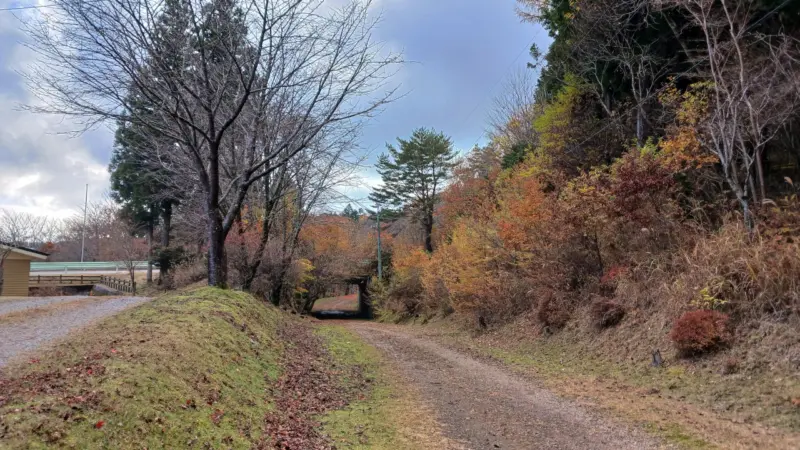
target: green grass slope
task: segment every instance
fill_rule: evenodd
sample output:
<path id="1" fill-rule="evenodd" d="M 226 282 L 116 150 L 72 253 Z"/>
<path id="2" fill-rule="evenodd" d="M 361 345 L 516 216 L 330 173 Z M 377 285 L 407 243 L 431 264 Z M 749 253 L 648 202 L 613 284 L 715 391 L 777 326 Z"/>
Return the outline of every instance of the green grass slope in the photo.
<path id="1" fill-rule="evenodd" d="M 282 314 L 244 293 L 208 288 L 201 288 L 159 298 L 148 304 L 129 310 L 74 335 L 70 339 L 44 352 L 37 359 L 20 362 L 8 368 L 0 378 L 0 448 L 39 448 L 44 447 L 77 448 L 248 448 L 261 436 L 265 412 L 271 408 L 270 385 L 278 377 L 281 345 L 274 335 Z"/>

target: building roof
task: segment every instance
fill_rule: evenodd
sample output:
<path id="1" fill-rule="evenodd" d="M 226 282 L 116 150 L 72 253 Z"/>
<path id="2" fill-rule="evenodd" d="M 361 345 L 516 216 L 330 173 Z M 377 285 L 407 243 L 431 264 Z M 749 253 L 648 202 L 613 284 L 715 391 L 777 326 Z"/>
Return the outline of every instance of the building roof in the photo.
<path id="1" fill-rule="evenodd" d="M 0 248 L 10 249 L 13 252 L 22 254 L 29 257 L 43 260 L 50 256 L 46 253 L 5 242 L 0 241 Z"/>

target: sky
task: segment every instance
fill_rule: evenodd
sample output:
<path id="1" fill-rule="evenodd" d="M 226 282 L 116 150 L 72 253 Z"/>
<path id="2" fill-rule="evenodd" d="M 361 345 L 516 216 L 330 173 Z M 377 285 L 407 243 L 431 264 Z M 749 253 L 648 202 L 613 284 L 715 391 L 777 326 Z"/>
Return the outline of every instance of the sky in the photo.
<path id="1" fill-rule="evenodd" d="M 501 91 L 504 82 L 516 71 L 525 70 L 530 45 L 535 42 L 541 48 L 546 48 L 550 42 L 546 32 L 536 25 L 521 22 L 514 12 L 515 0 L 378 0 L 375 7 L 383 16 L 376 29 L 376 38 L 389 48 L 401 51 L 406 62 L 393 79 L 403 96 L 389 105 L 365 127 L 360 143 L 361 151 L 370 154 L 361 173 L 362 185 L 348 189 L 345 194 L 362 203 L 370 187 L 379 183 L 379 177 L 369 166 L 384 149 L 387 142 L 395 142 L 396 137 L 407 137 L 417 127 L 433 128 L 451 137 L 457 150 L 465 151 L 485 142 L 485 133 L 493 98 Z M 0 208 L 62 218 L 78 212 L 84 200 L 85 188 L 89 185 L 89 199 L 99 200 L 108 189 L 108 166 L 113 140 L 113 130 L 106 126 L 75 137 L 70 132 L 77 128 L 64 118 L 21 111 L 20 105 L 36 102 L 19 72 L 25 70 L 33 56 L 24 45 L 25 37 L 20 28 L 27 15 L 0 11 Z M 0 0 L 0 9 L 35 4 L 29 0 Z"/>

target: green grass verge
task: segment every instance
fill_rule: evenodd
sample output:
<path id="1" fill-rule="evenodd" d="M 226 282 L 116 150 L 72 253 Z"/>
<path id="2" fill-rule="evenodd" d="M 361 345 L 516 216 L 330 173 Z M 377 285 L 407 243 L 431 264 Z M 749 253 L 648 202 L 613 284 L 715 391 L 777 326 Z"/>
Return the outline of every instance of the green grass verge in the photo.
<path id="1" fill-rule="evenodd" d="M 210 288 L 201 288 L 163 297 L 115 316 L 71 336 L 69 340 L 43 352 L 39 359 L 9 367 L 0 384 L 0 448 L 39 448 L 55 446 L 69 448 L 157 449 L 162 448 L 247 448 L 260 437 L 265 413 L 270 407 L 269 386 L 278 376 L 281 345 L 274 335 L 281 313 L 246 294 Z"/>
<path id="2" fill-rule="evenodd" d="M 328 349 L 337 365 L 345 368 L 355 366 L 361 367 L 363 377 L 371 382 L 371 389 L 361 394 L 344 409 L 330 412 L 322 418 L 325 433 L 330 436 L 338 448 L 391 449 L 397 448 L 398 434 L 395 417 L 396 410 L 391 406 L 395 395 L 393 387 L 389 382 L 378 350 L 364 342 L 352 332 L 340 326 L 323 325 L 317 328 L 317 334 L 324 339 Z M 353 383 L 359 381 L 350 379 L 350 369 L 341 370 L 342 380 L 345 384 Z"/>

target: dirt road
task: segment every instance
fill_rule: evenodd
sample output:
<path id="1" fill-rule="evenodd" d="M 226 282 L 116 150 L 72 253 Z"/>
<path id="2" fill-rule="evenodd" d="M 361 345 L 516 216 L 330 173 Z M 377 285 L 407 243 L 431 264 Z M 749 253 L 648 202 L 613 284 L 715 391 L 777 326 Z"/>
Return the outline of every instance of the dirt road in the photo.
<path id="1" fill-rule="evenodd" d="M 520 379 L 502 369 L 449 349 L 422 337 L 412 336 L 398 327 L 365 322 L 350 322 L 345 325 L 350 327 L 369 343 L 380 349 L 390 358 L 394 360 L 408 378 L 418 386 L 423 396 L 435 411 L 448 437 L 471 449 L 644 449 L 669 447 L 644 433 L 604 418 L 529 382 Z"/>
<path id="2" fill-rule="evenodd" d="M 76 296 L 72 297 L 54 297 L 3 299 L 0 303 L 0 369 L 11 359 L 27 351 L 34 350 L 44 344 L 66 335 L 71 331 L 86 325 L 93 321 L 150 300 L 142 297 L 97 297 Z"/>

